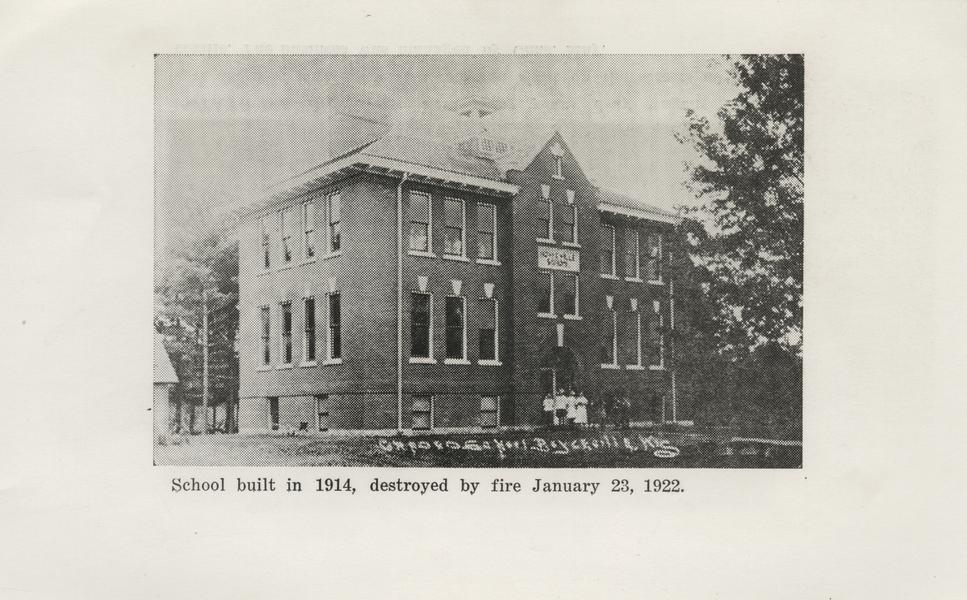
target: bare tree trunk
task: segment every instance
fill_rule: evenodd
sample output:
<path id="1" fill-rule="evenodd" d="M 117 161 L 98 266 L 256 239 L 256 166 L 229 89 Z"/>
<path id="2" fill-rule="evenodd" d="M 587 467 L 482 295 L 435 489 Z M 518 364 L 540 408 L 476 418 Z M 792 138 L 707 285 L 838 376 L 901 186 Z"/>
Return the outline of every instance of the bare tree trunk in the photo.
<path id="1" fill-rule="evenodd" d="M 209 427 L 208 412 L 209 402 L 209 323 L 207 292 L 203 287 L 202 292 L 202 391 L 203 433 L 209 433 Z"/>

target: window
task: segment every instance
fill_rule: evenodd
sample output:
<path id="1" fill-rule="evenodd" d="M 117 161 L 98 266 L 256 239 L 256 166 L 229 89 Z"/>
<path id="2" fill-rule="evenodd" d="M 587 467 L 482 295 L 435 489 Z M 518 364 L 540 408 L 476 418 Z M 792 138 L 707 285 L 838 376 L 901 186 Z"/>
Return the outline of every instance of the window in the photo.
<path id="1" fill-rule="evenodd" d="M 278 397 L 268 397 L 268 405 L 270 426 L 272 430 L 279 430 L 279 401 Z"/>
<path id="2" fill-rule="evenodd" d="M 602 225 L 600 235 L 601 235 L 600 244 L 600 271 L 602 275 L 615 276 L 615 228 L 610 225 Z"/>
<path id="3" fill-rule="evenodd" d="M 562 171 L 562 165 L 563 161 L 561 156 L 554 156 L 554 178 L 563 178 Z"/>
<path id="4" fill-rule="evenodd" d="M 636 310 L 629 313 L 629 318 L 627 322 L 628 327 L 627 336 L 628 346 L 630 350 L 628 358 L 628 364 L 638 366 L 642 366 L 641 344 L 642 343 L 641 334 L 641 314 Z"/>
<path id="5" fill-rule="evenodd" d="M 415 430 L 428 430 L 432 428 L 433 424 L 433 398 L 429 395 L 414 395 L 412 398 L 413 402 L 412 411 L 412 428 Z"/>
<path id="6" fill-rule="evenodd" d="M 421 193 L 410 193 L 409 214 L 410 227 L 409 236 L 409 250 L 419 252 L 431 252 L 431 201 L 429 195 Z"/>
<path id="7" fill-rule="evenodd" d="M 329 332 L 328 355 L 328 360 L 337 360 L 341 359 L 341 296 L 338 292 L 329 294 L 328 299 Z"/>
<path id="8" fill-rule="evenodd" d="M 498 426 L 499 422 L 499 397 L 495 396 L 480 396 L 480 426 L 484 428 L 494 428 Z"/>
<path id="9" fill-rule="evenodd" d="M 648 324 L 648 337 L 649 367 L 656 369 L 660 369 L 664 368 L 664 349 L 663 318 L 661 302 L 656 299 L 653 303 L 653 311 Z"/>
<path id="10" fill-rule="evenodd" d="M 427 293 L 412 292 L 411 297 L 411 348 L 410 353 L 411 357 L 424 358 L 432 358 L 432 296 Z"/>
<path id="11" fill-rule="evenodd" d="M 314 298 L 304 298 L 304 362 L 316 361 L 316 332 L 315 303 Z"/>
<path id="12" fill-rule="evenodd" d="M 631 279 L 640 279 L 639 262 L 639 233 L 636 229 L 628 228 L 625 232 L 624 265 L 625 277 Z"/>
<path id="13" fill-rule="evenodd" d="M 538 201 L 537 212 L 537 239 L 553 239 L 552 224 L 552 219 L 553 205 L 551 199 L 543 199 Z"/>
<path id="14" fill-rule="evenodd" d="M 497 332 L 497 302 L 495 299 L 481 298 L 478 306 L 479 322 L 479 353 L 478 357 L 480 361 L 497 361 L 497 345 L 498 341 Z"/>
<path id="15" fill-rule="evenodd" d="M 466 358 L 465 331 L 466 324 L 465 303 L 465 297 L 448 296 L 446 299 L 445 310 L 446 344 L 446 358 L 462 360 Z"/>
<path id="16" fill-rule="evenodd" d="M 463 257 L 465 256 L 465 247 L 464 243 L 465 229 L 465 206 L 463 200 L 451 198 L 444 198 L 444 255 Z"/>
<path id="17" fill-rule="evenodd" d="M 661 265 L 662 259 L 662 238 L 661 234 L 652 233 L 648 235 L 647 242 L 648 249 L 647 268 L 647 277 L 649 282 L 661 283 L 662 279 Z"/>
<path id="18" fill-rule="evenodd" d="M 317 423 L 318 431 L 323 432 L 328 430 L 331 426 L 331 422 L 329 408 L 329 395 L 316 395 Z"/>
<path id="19" fill-rule="evenodd" d="M 290 302 L 281 302 L 282 318 L 282 333 L 281 337 L 282 349 L 282 362 L 287 365 L 291 364 L 293 355 L 292 342 L 292 307 Z"/>
<path id="20" fill-rule="evenodd" d="M 341 197 L 339 193 L 335 192 L 329 196 L 327 201 L 328 205 L 327 209 L 328 217 L 328 234 L 329 252 L 333 253 L 341 251 Z"/>
<path id="21" fill-rule="evenodd" d="M 617 365 L 617 324 L 616 311 L 612 309 L 605 312 L 605 319 L 604 329 L 601 342 L 601 361 L 602 365 L 612 366 Z"/>
<path id="22" fill-rule="evenodd" d="M 560 242 L 577 243 L 576 232 L 576 219 L 577 207 L 573 204 L 569 205 L 560 205 L 555 213 L 559 216 L 555 221 L 555 239 Z"/>
<path id="23" fill-rule="evenodd" d="M 283 210 L 281 214 L 282 226 L 282 239 L 283 261 L 285 263 L 291 262 L 293 254 L 291 242 L 293 227 L 293 211 L 291 208 Z"/>
<path id="24" fill-rule="evenodd" d="M 482 203 L 477 203 L 477 225 L 478 257 L 482 259 L 495 260 L 497 256 L 496 251 L 496 206 L 492 204 Z"/>
<path id="25" fill-rule="evenodd" d="M 264 306 L 260 308 L 261 331 L 262 343 L 262 361 L 263 365 L 268 365 L 271 363 L 270 324 L 270 310 L 268 306 Z"/>
<path id="26" fill-rule="evenodd" d="M 537 309 L 539 314 L 549 315 L 553 314 L 554 308 L 554 298 L 553 273 L 546 271 L 539 271 L 537 277 L 538 304 Z"/>
<path id="27" fill-rule="evenodd" d="M 261 219 L 261 239 L 263 259 L 263 267 L 269 270 L 271 263 L 270 232 L 270 227 L 269 220 L 266 216 Z"/>
<path id="28" fill-rule="evenodd" d="M 313 203 L 310 201 L 303 203 L 302 217 L 304 232 L 304 251 L 306 260 L 315 257 L 315 215 Z"/>
<path id="29" fill-rule="evenodd" d="M 579 308 L 578 303 L 578 277 L 576 274 L 562 273 L 557 273 L 555 279 L 555 292 L 559 300 L 559 308 L 562 313 L 567 316 L 578 316 L 578 312 Z"/>

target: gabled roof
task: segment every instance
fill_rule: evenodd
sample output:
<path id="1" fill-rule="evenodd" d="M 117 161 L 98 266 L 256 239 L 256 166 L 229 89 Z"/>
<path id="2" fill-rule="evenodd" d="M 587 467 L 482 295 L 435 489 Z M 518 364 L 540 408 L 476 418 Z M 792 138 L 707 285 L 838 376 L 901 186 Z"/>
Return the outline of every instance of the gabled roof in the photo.
<path id="1" fill-rule="evenodd" d="M 154 383 L 178 383 L 178 378 L 172 364 L 169 356 L 164 346 L 162 336 L 156 332 L 154 335 Z"/>

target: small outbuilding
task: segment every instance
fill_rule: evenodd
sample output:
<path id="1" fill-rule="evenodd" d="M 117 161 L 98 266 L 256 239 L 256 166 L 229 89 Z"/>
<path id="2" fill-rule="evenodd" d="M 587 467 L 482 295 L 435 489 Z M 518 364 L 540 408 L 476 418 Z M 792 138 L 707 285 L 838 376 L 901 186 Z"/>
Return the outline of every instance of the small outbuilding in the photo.
<path id="1" fill-rule="evenodd" d="M 155 332 L 154 337 L 154 373 L 153 396 L 154 432 L 155 437 L 170 433 L 170 421 L 169 412 L 171 392 L 179 380 L 163 342 L 162 336 Z"/>

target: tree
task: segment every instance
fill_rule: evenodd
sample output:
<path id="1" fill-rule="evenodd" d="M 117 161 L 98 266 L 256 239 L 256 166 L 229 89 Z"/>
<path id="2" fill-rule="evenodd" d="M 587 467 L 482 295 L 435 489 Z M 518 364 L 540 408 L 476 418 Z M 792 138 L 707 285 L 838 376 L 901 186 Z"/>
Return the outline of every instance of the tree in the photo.
<path id="1" fill-rule="evenodd" d="M 684 207 L 688 216 L 705 225 L 689 232 L 690 251 L 697 264 L 709 273 L 706 283 L 709 297 L 716 303 L 718 347 L 751 350 L 766 344 L 777 344 L 799 355 L 802 339 L 803 249 L 804 64 L 802 55 L 745 55 L 734 58 L 731 73 L 741 89 L 737 97 L 719 110 L 715 124 L 689 110 L 687 132 L 678 139 L 695 147 L 701 158 L 689 167 L 691 188 L 699 200 L 698 206 Z"/>

